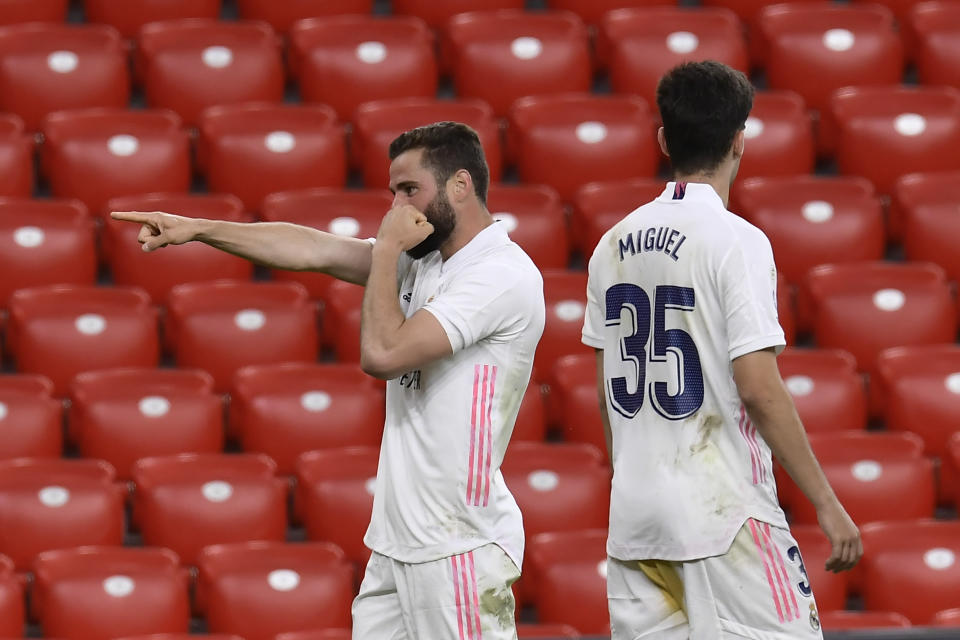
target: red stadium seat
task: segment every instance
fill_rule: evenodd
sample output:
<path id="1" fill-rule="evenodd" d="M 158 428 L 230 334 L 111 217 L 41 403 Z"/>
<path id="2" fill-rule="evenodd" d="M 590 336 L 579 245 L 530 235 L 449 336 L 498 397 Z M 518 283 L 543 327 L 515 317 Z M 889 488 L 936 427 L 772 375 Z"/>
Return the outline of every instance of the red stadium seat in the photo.
<path id="1" fill-rule="evenodd" d="M 127 366 L 157 366 L 159 353 L 156 310 L 151 307 L 149 297 L 142 290 L 126 287 L 58 286 L 17 290 L 11 298 L 8 343 L 16 358 L 18 371 L 43 374 L 54 382 L 56 396 L 66 395 L 71 378 L 82 371 Z"/>
<path id="2" fill-rule="evenodd" d="M 927 520 L 867 524 L 861 528 L 861 533 L 865 552 L 862 560 L 863 570 L 864 603 L 867 610 L 899 612 L 916 625 L 930 624 L 937 611 L 956 605 L 956 594 L 960 592 L 960 521 L 939 521 Z"/>
<path id="3" fill-rule="evenodd" d="M 82 456 L 106 460 L 117 469 L 119 478 L 129 480 L 134 465 L 140 458 L 183 453 L 217 453 L 223 448 L 223 406 L 221 398 L 213 393 L 213 380 L 206 372 L 194 370 L 125 369 L 80 373 L 71 384 L 69 431 Z"/>
<path id="4" fill-rule="evenodd" d="M 609 617 L 606 593 L 607 557 L 605 547 L 607 535 L 606 530 L 587 530 L 540 534 L 529 542 L 530 574 L 523 579 L 535 578 L 537 612 L 540 623 L 557 623 L 569 625 L 584 635 L 607 635 L 609 631 Z"/>
<path id="5" fill-rule="evenodd" d="M 113 28 L 102 25 L 76 25 L 45 23 L 33 23 L 0 28 L 0 110 L 15 113 L 23 118 L 28 129 L 34 131 L 40 129 L 45 116 L 54 111 L 95 107 L 125 108 L 130 98 L 130 82 L 126 52 L 119 35 Z"/>
<path id="6" fill-rule="evenodd" d="M 780 373 L 797 409 L 807 433 L 826 433 L 865 429 L 868 421 L 868 402 L 863 379 L 856 369 L 856 361 L 849 353 L 839 350 L 815 350 L 788 348 L 778 358 Z"/>
<path id="7" fill-rule="evenodd" d="M 789 91 L 765 91 L 756 94 L 751 113 L 746 122 L 745 135 L 746 143 L 738 174 L 740 180 L 757 176 L 784 176 L 813 173 L 815 158 L 811 118 L 801 97 Z"/>
<path id="8" fill-rule="evenodd" d="M 596 96 L 584 94 L 564 94 L 560 95 L 528 97 L 517 101 L 510 113 L 509 139 L 517 158 L 517 167 L 522 181 L 551 185 L 566 202 L 572 199 L 578 188 L 589 182 L 604 180 L 622 180 L 653 175 L 657 170 L 660 152 L 655 141 L 653 120 L 649 108 L 640 98 L 625 96 Z"/>
<path id="9" fill-rule="evenodd" d="M 39 375 L 9 375 L 0 377 L 0 428 L 5 436 L 0 441 L 0 460 L 29 457 L 38 458 L 59 458 L 62 447 L 62 403 L 52 398 L 53 386 L 51 381 Z"/>
<path id="10" fill-rule="evenodd" d="M 12 559 L 19 571 L 29 571 L 36 555 L 46 550 L 85 545 L 120 545 L 123 540 L 124 522 L 123 503 L 125 488 L 114 483 L 114 469 L 104 462 L 92 460 L 36 459 L 24 458 L 0 463 L 0 520 L 4 523 L 0 530 L 0 552 Z"/>
<path id="11" fill-rule="evenodd" d="M 197 242 L 189 243 L 172 251 L 143 252 L 137 239 L 141 226 L 105 217 L 103 226 L 102 243 L 115 284 L 142 287 L 156 304 L 164 304 L 172 288 L 179 284 L 200 280 L 228 279 L 249 280 L 253 275 L 253 263 Z M 150 194 L 139 196 L 127 196 L 110 199 L 105 208 L 110 211 L 162 211 L 189 217 L 244 222 L 250 219 L 239 199 L 232 195 L 160 194 Z"/>
<path id="12" fill-rule="evenodd" d="M 376 237 L 383 217 L 392 206 L 393 198 L 388 190 L 363 190 L 323 187 L 313 189 L 290 191 L 271 194 L 263 201 L 260 218 L 269 222 L 289 222 L 315 228 L 338 235 L 364 239 Z M 327 290 L 335 279 L 325 274 L 272 269 L 270 277 L 274 280 L 298 282 L 306 287 L 312 298 L 319 299 L 326 298 Z"/>
<path id="13" fill-rule="evenodd" d="M 546 436 L 547 424 L 546 409 L 541 385 L 531 378 L 523 396 L 511 437 L 511 442 L 525 441 L 542 442 Z"/>
<path id="14" fill-rule="evenodd" d="M 0 282 L 0 305 L 6 306 L 15 289 L 55 284 L 93 285 L 96 281 L 97 265 L 95 228 L 85 206 L 78 201 L 35 200 L 26 198 L 0 198 L 0 271 L 5 275 Z"/>
<path id="15" fill-rule="evenodd" d="M 933 626 L 946 627 L 960 627 L 960 608 L 953 608 L 938 612 L 934 617 L 933 622 Z"/>
<path id="16" fill-rule="evenodd" d="M 749 71 L 749 61 L 742 26 L 736 15 L 730 10 L 716 7 L 703 7 L 693 10 L 687 7 L 665 6 L 650 6 L 643 8 L 618 10 L 607 13 L 600 24 L 597 49 L 605 54 L 612 90 L 624 94 L 638 94 L 652 106 L 656 104 L 656 89 L 661 76 L 682 61 L 707 59 L 719 61 L 743 72 Z"/>
<path id="17" fill-rule="evenodd" d="M 41 169 L 48 179 L 54 196 L 80 199 L 92 213 L 100 213 L 109 199 L 118 196 L 157 192 L 188 192 L 191 180 L 189 140 L 179 118 L 170 111 L 102 109 L 55 113 L 46 119 L 44 129 L 44 142 L 41 153 Z"/>
<path id="18" fill-rule="evenodd" d="M 0 9 L 0 25 L 34 22 L 64 22 L 67 16 L 68 0 L 7 0 Z"/>
<path id="19" fill-rule="evenodd" d="M 843 610 L 847 601 L 849 589 L 849 572 L 835 573 L 826 570 L 825 565 L 831 554 L 831 544 L 819 527 L 815 525 L 796 525 L 790 527 L 791 534 L 797 543 L 810 586 L 813 588 L 818 610 L 821 615 L 827 612 Z"/>
<path id="20" fill-rule="evenodd" d="M 835 631 L 859 629 L 902 628 L 911 626 L 909 620 L 901 614 L 893 612 L 871 611 L 827 611 L 820 614 L 821 627 L 826 631 Z M 820 601 L 819 590 L 816 594 L 818 605 Z"/>
<path id="21" fill-rule="evenodd" d="M 487 102 L 498 116 L 505 116 L 516 99 L 526 96 L 570 92 L 588 92 L 591 86 L 591 66 L 588 34 L 585 26 L 577 16 L 568 12 L 531 13 L 519 10 L 504 10 L 495 12 L 477 12 L 461 14 L 451 19 L 446 27 L 444 47 L 452 62 L 453 80 L 457 94 L 463 98 L 478 98 Z"/>
<path id="22" fill-rule="evenodd" d="M 561 638 L 568 638 L 576 640 L 581 637 L 577 630 L 568 625 L 562 624 L 545 624 L 519 623 L 517 626 L 517 632 L 519 640 L 555 640 Z"/>
<path id="23" fill-rule="evenodd" d="M 247 20 L 260 20 L 268 23 L 279 32 L 285 33 L 300 20 L 317 16 L 337 16 L 345 14 L 370 14 L 373 7 L 373 0 L 295 0 L 278 3 L 271 0 L 238 0 L 237 6 L 240 17 Z"/>
<path id="24" fill-rule="evenodd" d="M 123 636 L 162 633 L 186 633 L 190 623 L 188 574 L 179 568 L 177 556 L 168 549 L 104 547 L 82 547 L 45 552 L 37 560 L 34 567 L 33 609 L 39 614 L 41 627 L 46 637 L 70 640 L 104 640 Z"/>
<path id="25" fill-rule="evenodd" d="M 960 238 L 960 225 L 956 219 L 956 198 L 951 204 L 943 202 L 947 194 L 935 193 L 915 200 L 915 205 L 902 208 L 902 239 L 906 259 L 912 261 L 925 261 L 934 263 L 942 267 L 951 281 L 960 281 L 960 258 L 955 250 Z M 948 193 L 960 187 L 960 183 L 955 183 L 947 188 Z M 956 179 L 960 179 L 960 171 L 950 174 Z M 903 183 L 902 180 L 897 183 L 898 190 Z"/>
<path id="26" fill-rule="evenodd" d="M 918 2 L 918 0 L 882 0 L 878 3 L 893 11 L 894 16 L 901 28 L 908 23 L 911 10 Z M 855 0 L 855 4 L 874 4 L 874 0 Z"/>
<path id="27" fill-rule="evenodd" d="M 607 452 L 600 409 L 597 385 L 596 358 L 594 352 L 560 357 L 555 363 L 551 373 L 549 405 L 551 423 L 560 428 L 564 441 L 591 444 L 607 456 Z"/>
<path id="28" fill-rule="evenodd" d="M 351 446 L 379 447 L 384 423 L 385 402 L 382 390 L 355 365 L 339 365 L 304 363 L 284 363 L 246 367 L 237 372 L 231 389 L 230 422 L 232 432 L 245 452 L 264 453 L 276 462 L 279 473 L 289 475 L 295 472 L 297 457 L 306 451 Z"/>
<path id="29" fill-rule="evenodd" d="M 347 628 L 342 629 L 316 629 L 292 632 L 286 632 L 278 634 L 274 640 L 352 640 L 352 631 Z"/>
<path id="30" fill-rule="evenodd" d="M 222 0 L 127 0 L 119 3 L 112 0 L 84 0 L 84 10 L 87 22 L 107 24 L 118 30 L 124 38 L 134 38 L 142 26 L 150 22 L 188 18 L 199 18 L 216 19 L 220 16 Z"/>
<path id="31" fill-rule="evenodd" d="M 371 516 L 379 453 L 377 447 L 355 448 L 313 451 L 301 456 L 297 464 L 295 506 L 298 519 L 303 522 L 309 540 L 332 542 L 343 549 L 348 559 L 360 566 L 366 563 L 370 553 L 362 541 Z"/>
<path id="32" fill-rule="evenodd" d="M 653 200 L 663 192 L 665 185 L 661 180 L 654 178 L 636 178 L 614 182 L 598 182 L 586 184 L 577 191 L 572 202 L 572 212 L 570 222 L 571 236 L 575 245 L 588 261 L 604 233 L 635 209 Z"/>
<path id="33" fill-rule="evenodd" d="M 351 141 L 351 155 L 353 164 L 362 171 L 364 184 L 369 188 L 387 188 L 389 183 L 389 164 L 388 149 L 392 140 L 407 130 L 435 122 L 448 120 L 466 123 L 477 131 L 484 149 L 489 169 L 491 182 L 499 181 L 502 171 L 502 165 L 499 127 L 489 106 L 477 100 L 443 101 L 430 98 L 403 98 L 368 102 L 358 107 L 353 119 L 353 131 Z"/>
<path id="34" fill-rule="evenodd" d="M 802 3 L 769 6 L 760 13 L 758 25 L 765 42 L 765 66 L 770 89 L 790 89 L 801 95 L 810 108 L 822 111 L 829 108 L 831 95 L 835 89 L 852 85 L 888 85 L 900 82 L 904 66 L 902 46 L 894 26 L 894 18 L 889 10 L 879 5 L 833 5 L 825 3 Z"/>
<path id="35" fill-rule="evenodd" d="M 857 87 L 838 90 L 832 99 L 832 117 L 838 128 L 836 159 L 840 174 L 859 175 L 870 179 L 882 194 L 891 194 L 897 179 L 906 173 L 935 171 L 960 170 L 960 155 L 955 152 L 960 143 L 960 90 L 949 87 Z"/>
<path id="36" fill-rule="evenodd" d="M 857 432 L 855 435 L 822 434 L 815 442 L 817 456 L 823 470 L 840 500 L 854 521 L 860 524 L 879 521 L 905 520 L 933 517 L 936 500 L 935 482 L 932 462 L 905 449 L 902 438 L 883 438 L 888 435 Z M 800 491 L 793 482 L 779 483 L 779 494 L 783 503 L 790 511 L 794 524 L 816 524 L 818 520 L 814 506 Z"/>
<path id="37" fill-rule="evenodd" d="M 285 105 L 244 104 L 213 107 L 205 111 L 200 121 L 198 147 L 198 161 L 206 174 L 209 187 L 215 192 L 232 193 L 240 198 L 248 210 L 259 210 L 264 198 L 272 192 L 313 187 L 340 186 L 346 182 L 347 155 L 344 129 L 331 109 L 323 105 Z"/>
<path id="38" fill-rule="evenodd" d="M 909 16 L 910 29 L 916 40 L 916 50 L 915 57 L 920 83 L 928 85 L 949 85 L 960 89 L 960 72 L 957 68 L 956 61 L 960 55 L 960 49 L 957 44 L 960 39 L 960 3 L 942 1 L 940 2 L 922 2 L 913 6 Z"/>
<path id="39" fill-rule="evenodd" d="M 147 103 L 150 107 L 161 107 L 173 109 L 190 125 L 198 125 L 203 109 L 210 106 L 255 101 L 280 103 L 284 98 L 284 74 L 279 43 L 275 33 L 268 25 L 258 22 L 224 22 L 214 19 L 186 19 L 148 23 L 139 32 L 136 64 L 143 81 Z"/>
<path id="40" fill-rule="evenodd" d="M 885 233 L 882 204 L 868 180 L 852 177 L 792 176 L 787 177 L 751 178 L 740 183 L 736 197 L 741 215 L 764 231 L 771 243 L 778 267 L 792 284 L 800 284 L 810 268 L 822 264 L 884 259 Z"/>
<path id="41" fill-rule="evenodd" d="M 914 223 L 914 237 L 919 240 L 918 235 L 931 243 L 933 239 L 919 231 L 925 230 L 925 225 L 920 223 L 932 219 L 941 224 L 949 224 L 940 215 L 943 207 L 960 200 L 960 170 L 946 172 L 915 173 L 902 176 L 895 184 L 890 206 L 888 221 L 888 230 L 891 237 L 898 240 L 903 238 L 903 228 L 908 215 Z M 951 227 L 946 225 L 944 236 L 927 247 L 920 247 L 916 241 L 912 244 L 913 251 L 934 251 L 935 255 L 942 256 L 940 245 L 943 240 L 953 236 Z M 953 265 L 953 260 L 941 260 L 949 265 Z"/>
<path id="42" fill-rule="evenodd" d="M 524 0 L 447 0 L 440 2 L 433 0 L 393 0 L 391 4 L 393 13 L 401 15 L 413 15 L 425 20 L 430 26 L 436 29 L 442 29 L 454 15 L 467 12 L 480 11 L 490 11 L 504 9 L 524 9 Z"/>
<path id="43" fill-rule="evenodd" d="M 948 451 L 946 456 L 942 459 L 941 474 L 941 497 L 953 498 L 955 505 L 960 505 L 960 433 L 954 433 L 948 442 Z"/>
<path id="44" fill-rule="evenodd" d="M 410 97 L 434 98 L 437 88 L 437 65 L 434 49 L 434 36 L 424 22 L 414 17 L 388 17 L 365 15 L 343 15 L 299 21 L 291 32 L 291 66 L 298 81 L 301 98 L 308 102 L 323 103 L 333 108 L 341 120 L 350 120 L 360 103 L 374 100 Z"/>
<path id="45" fill-rule="evenodd" d="M 173 288 L 169 298 L 167 322 L 167 333 L 178 366 L 204 369 L 212 374 L 218 391 L 227 390 L 236 371 L 242 366 L 290 361 L 306 362 L 315 361 L 318 351 L 316 308 L 303 287 L 295 283 L 216 281 L 182 284 Z"/>
<path id="46" fill-rule="evenodd" d="M 905 263 L 866 262 L 822 266 L 811 269 L 804 283 L 805 294 L 811 303 L 815 340 L 820 348 L 844 348 L 856 358 L 859 371 L 871 370 L 879 352 L 890 347 L 952 342 L 956 334 L 956 321 L 951 294 L 942 270 L 934 265 L 923 263 Z"/>
<path id="47" fill-rule="evenodd" d="M 114 640 L 196 640 L 196 634 L 182 633 L 164 633 L 160 634 L 152 634 L 133 636 L 128 636 L 121 638 L 117 638 Z M 245 640 L 238 636 L 227 634 L 206 633 L 202 635 L 202 640 Z"/>
<path id="48" fill-rule="evenodd" d="M 0 114 L 0 196 L 27 197 L 32 195 L 34 179 L 33 157 L 34 147 L 34 137 L 24 132 L 24 123 L 20 118 L 12 114 Z"/>
<path id="49" fill-rule="evenodd" d="M 555 362 L 562 356 L 580 353 L 593 353 L 593 350 L 582 344 L 581 338 L 586 302 L 587 274 L 581 271 L 547 270 L 543 274 L 546 309 L 546 319 L 544 331 L 535 356 L 535 369 L 541 377 L 541 381 L 548 381 Z"/>
<path id="50" fill-rule="evenodd" d="M 285 480 L 275 477 L 275 464 L 267 457 L 262 455 L 183 454 L 142 459 L 134 466 L 133 477 L 136 487 L 133 503 L 134 517 L 142 533 L 144 545 L 167 547 L 176 552 L 184 564 L 195 564 L 203 548 L 215 544 L 256 540 L 283 541 L 285 536 L 287 484 Z"/>
<path id="51" fill-rule="evenodd" d="M 670 4 L 667 0 L 547 0 L 547 6 L 552 9 L 565 10 L 574 12 L 585 22 L 592 26 L 600 26 L 609 12 L 621 9 L 627 9 Z"/>
<path id="52" fill-rule="evenodd" d="M 504 185 L 496 184 L 489 189 L 487 207 L 494 219 L 504 225 L 512 240 L 523 248 L 540 269 L 565 269 L 569 263 L 570 245 L 563 206 L 559 196 L 552 188 L 541 185 Z"/>
<path id="53" fill-rule="evenodd" d="M 364 287 L 335 279 L 329 286 L 324 299 L 323 324 L 323 344 L 332 349 L 337 362 L 346 363 L 360 363 L 360 330 L 362 303 Z"/>
<path id="54" fill-rule="evenodd" d="M 14 572 L 15 568 L 13 562 L 5 556 L 0 556 L 0 636 L 11 638 L 22 636 L 24 632 L 25 614 L 23 587 Z"/>
<path id="55" fill-rule="evenodd" d="M 198 561 L 197 600 L 203 602 L 208 629 L 216 633 L 243 634 L 244 640 L 273 640 L 276 635 L 283 632 L 328 627 L 345 627 L 351 624 L 350 610 L 353 593 L 354 568 L 345 558 L 342 550 L 330 543 L 247 542 L 206 547 Z"/>
<path id="56" fill-rule="evenodd" d="M 943 458 L 948 455 L 948 441 L 957 428 L 956 417 L 960 408 L 960 346 L 952 344 L 930 346 L 901 347 L 884 351 L 877 358 L 876 375 L 870 380 L 883 400 L 886 429 L 913 432 L 923 438 L 927 454 Z"/>
<path id="57" fill-rule="evenodd" d="M 554 531 L 566 531 L 607 525 L 609 515 L 610 471 L 600 451 L 591 445 L 573 444 L 518 442 L 509 447 L 502 466 L 502 474 L 524 515 L 524 530 L 528 539 L 539 533 Z M 577 518 L 569 518 L 570 513 L 577 513 Z"/>

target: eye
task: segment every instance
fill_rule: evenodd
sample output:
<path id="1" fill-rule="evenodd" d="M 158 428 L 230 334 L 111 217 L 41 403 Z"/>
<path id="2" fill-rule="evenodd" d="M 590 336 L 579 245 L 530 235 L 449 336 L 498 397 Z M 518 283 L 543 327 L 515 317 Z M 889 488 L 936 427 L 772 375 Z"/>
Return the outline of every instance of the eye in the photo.
<path id="1" fill-rule="evenodd" d="M 406 196 L 413 196 L 418 190 L 419 189 L 415 186 L 407 186 L 406 188 L 405 186 L 403 190 Z"/>

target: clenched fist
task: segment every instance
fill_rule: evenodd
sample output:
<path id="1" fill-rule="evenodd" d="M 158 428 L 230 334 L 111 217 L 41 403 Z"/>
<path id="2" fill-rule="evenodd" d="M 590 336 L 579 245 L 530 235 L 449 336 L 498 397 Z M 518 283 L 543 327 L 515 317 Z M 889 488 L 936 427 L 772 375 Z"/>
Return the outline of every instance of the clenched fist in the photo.
<path id="1" fill-rule="evenodd" d="M 401 251 L 406 251 L 418 245 L 434 231 L 434 227 L 427 219 L 424 213 L 409 204 L 405 204 L 393 208 L 383 217 L 377 236 L 377 242 L 388 244 L 398 247 Z"/>
<path id="2" fill-rule="evenodd" d="M 179 245 L 195 239 L 196 235 L 195 220 L 191 218 L 160 212 L 112 212 L 110 216 L 114 219 L 142 224 L 138 238 L 143 250 L 147 252 L 170 245 Z"/>

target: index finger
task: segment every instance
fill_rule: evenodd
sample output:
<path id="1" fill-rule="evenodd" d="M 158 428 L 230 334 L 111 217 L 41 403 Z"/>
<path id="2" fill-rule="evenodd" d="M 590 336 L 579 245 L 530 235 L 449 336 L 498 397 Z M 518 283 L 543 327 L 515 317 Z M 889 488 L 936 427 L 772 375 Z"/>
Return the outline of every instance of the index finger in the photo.
<path id="1" fill-rule="evenodd" d="M 115 211 L 110 213 L 111 218 L 117 220 L 126 221 L 144 224 L 151 223 L 153 215 L 145 212 L 131 211 Z"/>

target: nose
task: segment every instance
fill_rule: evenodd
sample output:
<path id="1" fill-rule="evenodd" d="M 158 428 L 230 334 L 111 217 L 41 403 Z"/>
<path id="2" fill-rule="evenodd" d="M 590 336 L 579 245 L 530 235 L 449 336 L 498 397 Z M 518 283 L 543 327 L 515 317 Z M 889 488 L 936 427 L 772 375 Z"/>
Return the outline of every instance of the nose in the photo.
<path id="1" fill-rule="evenodd" d="M 402 192 L 398 192 L 394 195 L 393 204 L 393 208 L 407 203 L 407 200 L 405 196 Z"/>

